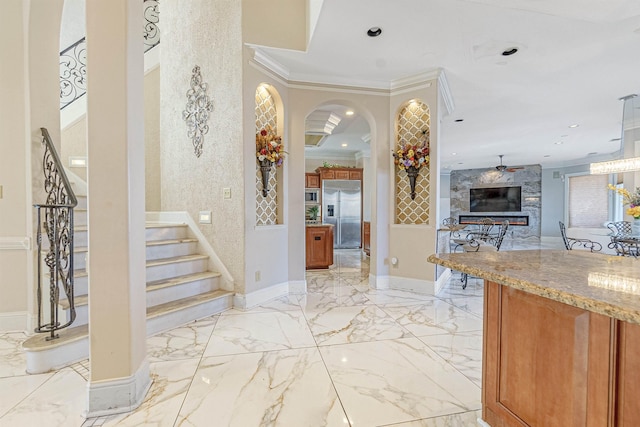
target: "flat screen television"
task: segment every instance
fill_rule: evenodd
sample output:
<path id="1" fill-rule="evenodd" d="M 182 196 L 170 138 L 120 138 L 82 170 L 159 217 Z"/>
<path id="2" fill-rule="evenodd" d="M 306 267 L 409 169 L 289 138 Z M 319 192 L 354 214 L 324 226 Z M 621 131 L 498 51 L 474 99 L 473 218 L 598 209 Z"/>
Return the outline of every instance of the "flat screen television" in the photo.
<path id="1" fill-rule="evenodd" d="M 470 212 L 521 212 L 521 186 L 513 186 L 511 187 L 480 188 L 470 189 Z"/>

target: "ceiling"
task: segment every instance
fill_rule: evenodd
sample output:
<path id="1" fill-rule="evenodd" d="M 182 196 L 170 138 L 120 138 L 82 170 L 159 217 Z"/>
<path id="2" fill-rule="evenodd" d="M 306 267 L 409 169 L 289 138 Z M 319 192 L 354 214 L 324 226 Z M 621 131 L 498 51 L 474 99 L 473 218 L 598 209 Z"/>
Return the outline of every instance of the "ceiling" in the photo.
<path id="1" fill-rule="evenodd" d="M 541 164 L 545 167 L 562 167 L 610 157 L 620 149 L 622 103 L 619 98 L 640 91 L 640 0 L 325 0 L 307 52 L 258 47 L 261 52 L 287 70 L 290 80 L 388 89 L 397 80 L 440 70 L 445 73 L 455 109 L 441 121 L 440 144 L 442 170 L 494 167 L 503 153 L 505 165 Z M 368 139 L 357 111 L 351 118 L 344 117 L 323 146 L 337 150 L 344 149 L 340 138 L 347 138 L 354 143 Z M 370 27 L 380 27 L 383 33 L 375 39 L 365 33 Z M 515 47 L 519 52 L 504 57 L 501 52 Z M 342 114 L 345 107 L 335 106 L 337 115 Z"/>

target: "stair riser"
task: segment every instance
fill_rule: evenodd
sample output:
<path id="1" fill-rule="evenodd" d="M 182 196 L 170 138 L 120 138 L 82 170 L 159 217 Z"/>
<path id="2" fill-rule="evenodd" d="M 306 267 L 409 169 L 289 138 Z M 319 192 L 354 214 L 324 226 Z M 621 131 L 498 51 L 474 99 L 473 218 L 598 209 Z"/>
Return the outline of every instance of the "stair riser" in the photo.
<path id="1" fill-rule="evenodd" d="M 152 318 L 147 320 L 147 336 L 153 335 L 198 319 L 213 315 L 233 307 L 233 296 L 225 296 L 204 303 L 196 306 L 183 309 L 177 312 L 173 312 Z"/>
<path id="2" fill-rule="evenodd" d="M 87 247 L 88 245 L 88 232 L 85 230 L 78 230 L 74 231 L 74 245 L 77 247 Z"/>
<path id="3" fill-rule="evenodd" d="M 74 269 L 77 270 L 82 270 L 86 269 L 86 264 L 87 252 L 83 251 L 84 252 L 75 252 L 74 255 Z"/>
<path id="4" fill-rule="evenodd" d="M 189 297 L 219 289 L 219 279 L 216 277 L 212 278 L 204 279 L 154 290 L 148 290 L 146 299 L 147 303 L 147 307 L 150 307 Z"/>
<path id="5" fill-rule="evenodd" d="M 186 243 L 181 243 L 157 245 L 147 246 L 146 251 L 146 257 L 147 261 L 188 255 L 195 254 L 197 249 L 197 242 L 188 242 Z"/>
<path id="6" fill-rule="evenodd" d="M 147 267 L 147 275 L 146 280 L 149 282 L 159 280 L 165 280 L 174 277 L 207 271 L 208 263 L 206 258 L 201 260 L 196 260 L 183 262 L 179 262 L 168 264 L 164 264 L 156 266 Z"/>
<path id="7" fill-rule="evenodd" d="M 87 224 L 87 211 L 85 210 L 80 210 L 74 209 L 74 225 L 79 226 L 86 226 Z"/>
<path id="8" fill-rule="evenodd" d="M 81 209 L 87 209 L 87 197 L 85 196 L 76 195 L 77 200 L 77 204 L 76 208 Z"/>
<path id="9" fill-rule="evenodd" d="M 170 240 L 183 239 L 187 237 L 187 226 L 182 226 L 178 227 L 156 227 L 146 228 L 146 241 Z"/>
<path id="10" fill-rule="evenodd" d="M 71 326 L 77 327 L 88 323 L 88 305 L 75 306 L 76 310 L 76 318 Z M 61 311 L 61 314 L 64 313 L 64 319 L 59 319 L 66 323 L 70 318 L 70 309 Z"/>

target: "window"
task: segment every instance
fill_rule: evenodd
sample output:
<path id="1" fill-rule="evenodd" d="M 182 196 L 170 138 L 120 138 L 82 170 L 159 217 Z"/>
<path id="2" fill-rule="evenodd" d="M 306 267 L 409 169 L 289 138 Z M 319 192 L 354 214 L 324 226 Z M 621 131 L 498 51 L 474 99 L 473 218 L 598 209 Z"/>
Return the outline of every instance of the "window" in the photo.
<path id="1" fill-rule="evenodd" d="M 602 227 L 605 222 L 609 220 L 608 213 L 608 209 L 609 191 L 607 187 L 609 180 L 609 175 L 580 175 L 578 176 L 569 176 L 568 189 L 568 227 Z"/>

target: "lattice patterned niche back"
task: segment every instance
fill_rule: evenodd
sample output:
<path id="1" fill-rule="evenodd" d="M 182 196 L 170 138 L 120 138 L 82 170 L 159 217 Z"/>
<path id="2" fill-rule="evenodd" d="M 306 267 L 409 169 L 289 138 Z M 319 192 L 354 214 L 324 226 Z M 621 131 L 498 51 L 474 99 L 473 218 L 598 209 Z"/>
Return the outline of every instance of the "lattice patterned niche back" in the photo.
<path id="1" fill-rule="evenodd" d="M 256 226 L 277 224 L 278 220 L 277 197 L 278 187 L 276 167 L 272 166 L 269 176 L 269 191 L 266 197 L 262 196 L 262 176 L 258 162 L 256 160 Z M 256 133 L 268 126 L 277 131 L 277 110 L 275 101 L 267 87 L 261 84 L 256 91 L 255 98 L 256 129 Z"/>
<path id="2" fill-rule="evenodd" d="M 406 171 L 399 169 L 396 165 L 395 170 L 395 224 L 427 224 L 429 220 L 430 174 L 430 166 L 422 166 L 416 179 L 415 192 L 415 199 L 411 200 L 409 179 Z M 398 116 L 396 132 L 396 146 L 401 141 L 407 141 L 412 144 L 416 143 L 425 130 L 430 131 L 430 119 L 429 106 L 416 100 L 407 104 L 400 112 Z"/>

